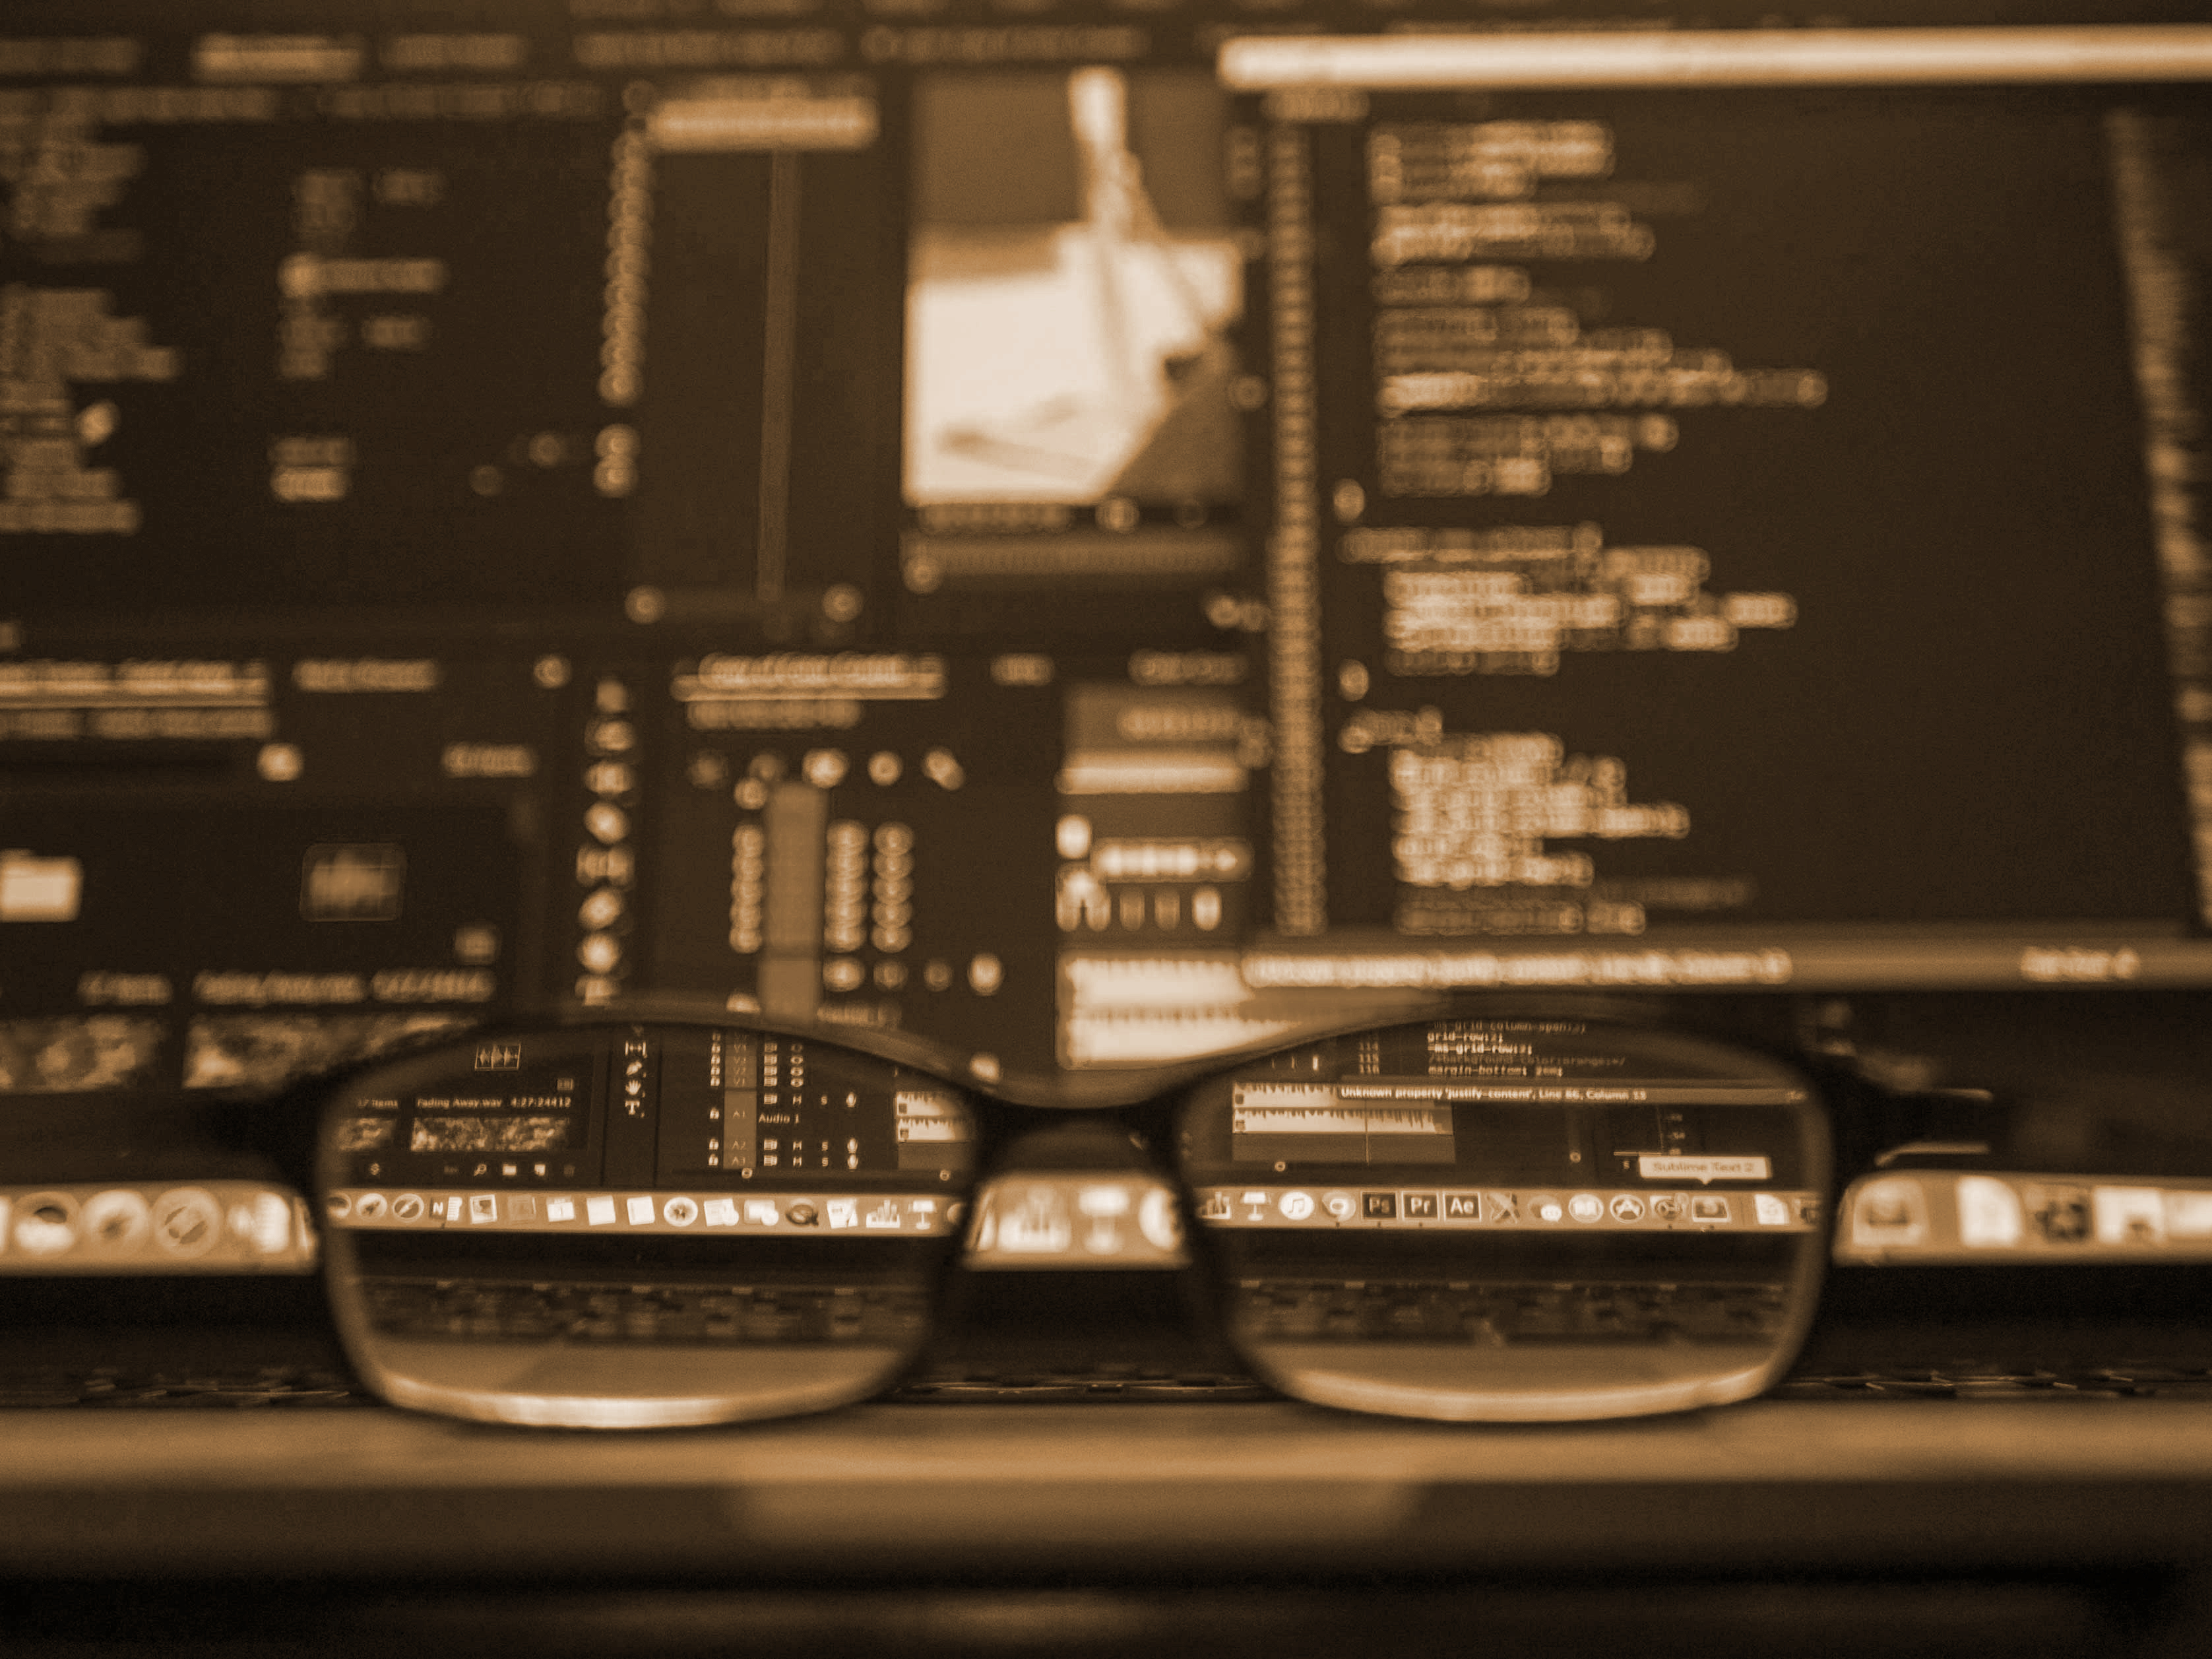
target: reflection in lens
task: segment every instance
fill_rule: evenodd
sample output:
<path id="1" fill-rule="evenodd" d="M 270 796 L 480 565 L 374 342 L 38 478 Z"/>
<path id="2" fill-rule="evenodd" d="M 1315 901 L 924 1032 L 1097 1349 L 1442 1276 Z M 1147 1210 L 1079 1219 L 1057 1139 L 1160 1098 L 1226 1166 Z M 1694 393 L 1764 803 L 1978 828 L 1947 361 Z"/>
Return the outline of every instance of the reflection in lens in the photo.
<path id="1" fill-rule="evenodd" d="M 639 1426 L 735 1420 L 836 1406 L 878 1391 L 910 1363 L 927 1332 L 938 1269 L 962 1221 L 972 1157 L 971 1119 L 957 1091 L 872 1057 L 801 1038 L 735 1029 L 632 1026 L 519 1034 L 455 1046 L 357 1077 L 337 1092 L 325 1114 L 322 1172 L 335 1303 L 350 1351 L 370 1384 L 398 1402 L 464 1416 L 548 1424 Z"/>
<path id="2" fill-rule="evenodd" d="M 1765 1386 L 1787 1362 L 1809 1320 L 1825 1234 L 1819 1207 L 1827 1176 L 1825 1126 L 1802 1078 L 1763 1058 L 1667 1034 L 1578 1020 L 1443 1022 L 1340 1040 L 1250 1065 L 1193 1094 L 1182 1119 L 1184 1172 L 1224 1266 L 1231 1333 L 1253 1366 L 1288 1393 L 1358 1409 L 1452 1419 L 1553 1419 L 1646 1413 L 1742 1398 Z"/>

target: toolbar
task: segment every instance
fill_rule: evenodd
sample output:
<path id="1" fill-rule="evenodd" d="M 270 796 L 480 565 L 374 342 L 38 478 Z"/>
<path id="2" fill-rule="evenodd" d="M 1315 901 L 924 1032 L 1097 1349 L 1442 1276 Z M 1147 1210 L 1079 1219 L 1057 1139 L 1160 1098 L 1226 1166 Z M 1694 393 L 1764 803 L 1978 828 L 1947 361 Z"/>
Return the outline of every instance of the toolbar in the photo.
<path id="1" fill-rule="evenodd" d="M 306 1205 L 289 1192 L 258 1182 L 212 1180 L 195 1183 L 63 1184 L 38 1188 L 0 1188 L 0 1274 L 37 1275 L 304 1272 L 316 1260 L 316 1240 Z"/>
<path id="2" fill-rule="evenodd" d="M 1497 1188 L 1320 1188 L 1307 1186 L 1257 1186 L 1206 1188 L 1200 1192 L 1199 1219 L 1211 1226 L 1282 1229 L 1399 1229 L 1455 1227 L 1520 1230 L 1806 1232 L 1820 1224 L 1820 1197 L 1811 1191 L 1704 1192 Z"/>
<path id="3" fill-rule="evenodd" d="M 426 1230 L 445 1229 L 506 1232 L 636 1235 L 799 1233 L 852 1235 L 941 1235 L 951 1232 L 964 1214 L 964 1204 L 933 1196 L 819 1192 L 761 1197 L 734 1196 L 726 1192 L 491 1192 L 356 1187 L 335 1190 L 325 1200 L 331 1224 L 358 1230 Z"/>

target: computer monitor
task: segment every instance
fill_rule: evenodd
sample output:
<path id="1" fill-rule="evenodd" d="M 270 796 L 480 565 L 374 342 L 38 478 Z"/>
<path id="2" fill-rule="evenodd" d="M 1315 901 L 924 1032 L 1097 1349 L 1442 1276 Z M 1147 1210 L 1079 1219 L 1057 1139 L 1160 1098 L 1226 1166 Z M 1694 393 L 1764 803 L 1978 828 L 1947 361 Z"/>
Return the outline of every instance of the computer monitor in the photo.
<path id="1" fill-rule="evenodd" d="M 922 1036 L 1018 1093 L 1273 1041 L 1441 994 L 1503 989 L 1838 991 L 2212 984 L 2212 673 L 2198 491 L 2209 31 L 2197 27 L 1496 28 L 1456 9 L 1036 8 L 640 0 L 317 10 L 295 27 L 215 0 L 147 12 L 32 1 L 0 37 L 0 1089 L 20 1095 L 263 1087 L 430 1028 L 643 997 Z"/>

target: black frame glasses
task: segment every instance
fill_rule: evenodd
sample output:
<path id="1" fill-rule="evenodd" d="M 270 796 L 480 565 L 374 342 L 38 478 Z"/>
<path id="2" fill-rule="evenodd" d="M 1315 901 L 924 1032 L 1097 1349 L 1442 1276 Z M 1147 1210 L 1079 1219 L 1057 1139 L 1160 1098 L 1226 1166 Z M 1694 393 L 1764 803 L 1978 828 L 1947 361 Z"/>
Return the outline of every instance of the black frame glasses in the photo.
<path id="1" fill-rule="evenodd" d="M 1363 1412 L 1462 1421 L 1551 1420 L 1647 1414 L 1749 1398 L 1783 1375 L 1812 1322 L 1827 1244 L 1834 1168 L 1822 1094 L 1803 1057 L 1575 1004 L 1487 999 L 1382 1025 L 1369 1022 L 1085 1089 L 1123 1098 L 1077 1111 L 1026 1099 L 904 1035 L 660 1009 L 450 1039 L 317 1084 L 319 1150 L 308 1188 L 326 1208 L 325 1272 L 338 1327 L 365 1381 L 394 1402 L 465 1417 L 571 1426 L 659 1426 L 757 1419 L 834 1408 L 894 1387 L 921 1355 L 963 1249 L 977 1272 L 1008 1265 L 992 1199 L 1060 1176 L 1081 1185 L 1089 1224 L 1148 1241 L 1154 1266 L 1185 1265 L 1193 1297 L 1251 1373 L 1286 1394 Z M 807 1090 L 856 1130 L 847 1157 L 825 1137 L 812 1171 L 770 1170 L 786 1150 L 761 1126 Z M 724 1104 L 747 1095 L 755 1116 L 742 1172 L 724 1165 Z M 597 1127 L 547 1158 L 556 1117 L 597 1102 Z M 708 1153 L 668 1151 L 686 1133 Z"/>

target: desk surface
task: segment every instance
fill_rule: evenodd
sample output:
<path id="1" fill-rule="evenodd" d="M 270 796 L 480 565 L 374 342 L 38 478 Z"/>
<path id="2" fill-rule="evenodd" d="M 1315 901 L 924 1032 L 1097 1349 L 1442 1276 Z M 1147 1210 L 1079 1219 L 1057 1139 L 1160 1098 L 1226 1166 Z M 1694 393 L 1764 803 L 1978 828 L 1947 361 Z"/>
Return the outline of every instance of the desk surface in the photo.
<path id="1" fill-rule="evenodd" d="M 237 1414 L 24 1412 L 0 1414 L 0 1564 L 14 1573 L 359 1573 L 540 1571 L 882 1577 L 1099 1571 L 1462 1571 L 1557 1567 L 1830 1569 L 2212 1562 L 2212 1405 L 2086 1400 L 2017 1403 L 1755 1403 L 1685 1417 L 1591 1426 L 1437 1427 L 1354 1418 L 1293 1405 L 861 1407 L 817 1418 L 731 1430 L 611 1436 L 478 1427 L 376 1410 Z"/>

